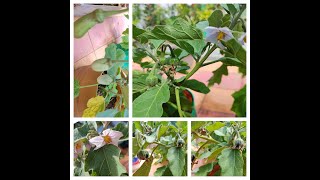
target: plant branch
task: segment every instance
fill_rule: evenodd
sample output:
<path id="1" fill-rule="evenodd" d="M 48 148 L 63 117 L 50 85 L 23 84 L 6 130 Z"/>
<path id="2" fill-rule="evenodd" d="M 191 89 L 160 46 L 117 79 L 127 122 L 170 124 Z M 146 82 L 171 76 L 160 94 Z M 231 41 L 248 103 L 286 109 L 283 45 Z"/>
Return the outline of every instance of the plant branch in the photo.
<path id="1" fill-rule="evenodd" d="M 151 158 L 154 152 L 158 147 L 160 145 L 157 145 L 153 150 L 150 156 Z"/>
<path id="2" fill-rule="evenodd" d="M 117 142 L 121 142 L 129 140 L 129 138 L 124 138 L 126 139 L 121 139 Z"/>
<path id="3" fill-rule="evenodd" d="M 175 89 L 176 101 L 177 103 L 179 115 L 180 117 L 184 117 L 183 113 L 181 109 L 180 99 L 179 90 L 176 86 Z"/>
<path id="4" fill-rule="evenodd" d="M 201 146 L 200 147 L 197 151 L 196 154 L 196 156 L 198 156 L 198 155 L 200 151 L 209 141 L 207 141 Z M 195 162 L 197 158 L 198 157 L 195 157 L 192 162 L 191 169 L 193 168 L 194 162 Z"/>
<path id="5" fill-rule="evenodd" d="M 91 87 L 99 85 L 100 84 L 91 84 L 93 85 L 80 86 L 80 89 L 83 88 Z"/>
<path id="6" fill-rule="evenodd" d="M 155 144 L 164 146 L 168 148 L 172 146 L 168 146 L 159 142 L 155 142 L 157 141 L 153 142 L 151 142 Z"/>
<path id="7" fill-rule="evenodd" d="M 245 4 L 241 6 L 240 9 L 240 10 L 236 17 L 235 16 L 231 23 L 229 29 L 231 29 L 232 30 L 235 26 L 242 13 L 243 13 L 246 8 L 246 5 Z"/>
<path id="8" fill-rule="evenodd" d="M 217 47 L 215 44 L 214 46 L 209 49 L 205 55 L 200 61 L 196 63 L 195 67 L 187 74 L 184 80 L 185 81 L 189 79 L 202 65 L 203 63 L 209 56 Z"/>
<path id="9" fill-rule="evenodd" d="M 208 62 L 207 63 L 203 63 L 201 67 L 202 67 L 215 63 L 220 61 L 214 61 L 216 60 Z"/>
<path id="10" fill-rule="evenodd" d="M 213 143 L 217 144 L 222 143 L 212 138 L 206 137 L 199 134 L 194 131 L 192 131 L 192 135 L 193 134 L 197 137 L 203 139 L 204 139 Z"/>

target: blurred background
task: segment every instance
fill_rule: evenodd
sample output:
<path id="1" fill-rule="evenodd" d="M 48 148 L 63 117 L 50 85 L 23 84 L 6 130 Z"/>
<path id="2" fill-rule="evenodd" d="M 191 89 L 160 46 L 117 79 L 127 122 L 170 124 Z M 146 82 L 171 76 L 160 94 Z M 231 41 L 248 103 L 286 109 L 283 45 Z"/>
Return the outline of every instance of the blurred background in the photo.
<path id="1" fill-rule="evenodd" d="M 133 24 L 142 29 L 151 29 L 156 25 L 161 25 L 170 24 L 178 17 L 184 18 L 192 24 L 196 24 L 200 21 L 207 20 L 208 18 L 215 9 L 220 9 L 224 12 L 222 5 L 216 4 L 133 4 Z M 206 94 L 199 93 L 191 90 L 194 96 L 197 114 L 198 117 L 234 117 L 235 113 L 231 111 L 231 108 L 234 100 L 231 95 L 236 91 L 240 90 L 246 83 L 246 78 L 241 76 L 243 75 L 238 72 L 238 67 L 229 66 L 228 69 L 229 76 L 223 76 L 220 85 L 216 84 L 210 88 L 210 92 Z M 204 83 L 207 85 L 210 78 L 213 74 L 213 72 L 223 64 L 219 62 L 200 68 L 190 79 L 195 79 Z M 206 62 L 218 59 L 222 57 L 218 48 L 211 54 Z M 189 65 L 191 70 L 195 66 L 195 62 L 191 56 L 189 56 L 184 59 Z M 139 64 L 133 63 L 133 70 L 142 70 Z M 175 79 L 184 76 L 184 74 L 176 73 Z M 246 21 L 246 12 L 245 10 L 241 17 Z M 235 30 L 242 31 L 241 27 L 235 27 Z M 145 57 L 145 61 L 149 61 L 149 59 Z"/>

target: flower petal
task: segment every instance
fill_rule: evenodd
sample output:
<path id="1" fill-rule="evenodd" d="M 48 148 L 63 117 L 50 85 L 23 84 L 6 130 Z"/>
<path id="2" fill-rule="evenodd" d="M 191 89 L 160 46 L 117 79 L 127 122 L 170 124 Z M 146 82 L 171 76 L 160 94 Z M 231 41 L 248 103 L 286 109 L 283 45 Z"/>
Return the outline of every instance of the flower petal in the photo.
<path id="1" fill-rule="evenodd" d="M 111 129 L 107 129 L 103 131 L 102 134 L 104 136 L 108 135 L 110 132 L 111 131 L 113 131 Z"/>
<path id="2" fill-rule="evenodd" d="M 216 43 L 217 41 L 218 32 L 215 32 L 209 35 L 207 34 L 205 41 L 207 42 Z"/>
<path id="3" fill-rule="evenodd" d="M 106 144 L 103 137 L 101 136 L 97 136 L 89 140 L 89 141 L 91 144 L 96 146 L 94 150 L 96 150 L 102 147 Z"/>
<path id="4" fill-rule="evenodd" d="M 111 144 L 115 144 L 113 145 L 118 146 L 118 142 L 121 137 L 123 136 L 122 132 L 117 131 L 113 131 L 113 129 L 109 134 L 109 135 L 111 138 L 112 139 Z"/>
<path id="5" fill-rule="evenodd" d="M 214 33 L 219 31 L 219 29 L 215 27 L 213 27 L 209 26 L 204 29 L 204 31 L 207 33 L 205 34 L 209 34 Z"/>

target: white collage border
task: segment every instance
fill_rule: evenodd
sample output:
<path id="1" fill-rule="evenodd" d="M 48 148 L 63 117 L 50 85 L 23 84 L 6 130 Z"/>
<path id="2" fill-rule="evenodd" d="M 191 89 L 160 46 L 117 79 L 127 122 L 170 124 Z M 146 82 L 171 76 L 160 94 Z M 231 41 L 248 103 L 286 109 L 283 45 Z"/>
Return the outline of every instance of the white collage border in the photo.
<path id="1" fill-rule="evenodd" d="M 103 118 L 82 118 L 74 117 L 73 79 L 74 77 L 74 44 L 73 33 L 74 11 L 73 4 L 78 3 L 128 3 L 129 5 L 129 25 L 132 25 L 132 4 L 138 3 L 145 4 L 158 4 L 165 3 L 182 4 L 189 3 L 200 4 L 243 3 L 247 4 L 246 14 L 247 20 L 247 42 L 246 46 L 247 54 L 247 73 L 246 77 L 247 91 L 247 118 L 212 117 L 182 118 L 132 118 L 132 103 L 129 105 L 129 118 L 107 118 L 111 121 L 129 121 L 129 139 L 132 139 L 132 122 L 135 121 L 145 120 L 152 121 L 162 121 L 166 120 L 171 121 L 188 121 L 188 132 L 191 132 L 191 121 L 195 120 L 208 121 L 247 121 L 247 138 L 246 142 L 247 158 L 246 162 L 247 170 L 247 176 L 242 177 L 240 176 L 207 176 L 209 177 L 201 176 L 191 176 L 191 171 L 190 167 L 191 161 L 191 133 L 188 133 L 188 176 L 180 177 L 173 176 L 157 177 L 132 177 L 132 156 L 131 158 L 132 151 L 132 141 L 129 140 L 129 176 L 115 177 L 109 177 L 116 180 L 133 180 L 155 178 L 162 180 L 169 178 L 174 178 L 178 180 L 195 179 L 203 179 L 212 178 L 224 180 L 250 180 L 250 1 L 248 0 L 176 0 L 161 0 L 161 2 L 153 0 L 145 1 L 147 0 L 75 0 L 71 0 L 70 3 L 70 180 L 80 179 L 91 180 L 103 178 L 109 178 L 106 176 L 98 176 L 90 177 L 86 176 L 82 177 L 77 177 L 73 175 L 74 166 L 73 163 L 73 150 L 74 146 L 73 131 L 73 124 L 78 121 L 101 121 Z M 132 88 L 132 67 L 132 53 L 130 50 L 129 55 L 129 102 L 132 102 L 132 94 L 131 88 Z M 132 28 L 129 28 L 129 48 L 131 51 L 132 39 Z"/>

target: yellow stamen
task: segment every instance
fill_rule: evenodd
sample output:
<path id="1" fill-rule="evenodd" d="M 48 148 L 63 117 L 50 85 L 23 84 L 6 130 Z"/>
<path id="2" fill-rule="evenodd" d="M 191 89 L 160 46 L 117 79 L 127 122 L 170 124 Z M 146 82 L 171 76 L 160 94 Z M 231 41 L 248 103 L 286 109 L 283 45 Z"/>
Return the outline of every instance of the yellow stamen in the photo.
<path id="1" fill-rule="evenodd" d="M 103 137 L 106 144 L 107 143 L 108 144 L 112 142 L 112 140 L 110 136 L 107 135 Z"/>
<path id="2" fill-rule="evenodd" d="M 246 35 L 243 39 L 246 44 Z"/>
<path id="3" fill-rule="evenodd" d="M 220 31 L 219 32 L 219 33 L 217 37 L 217 38 L 220 42 L 225 36 L 225 33 Z"/>
<path id="4" fill-rule="evenodd" d="M 75 146 L 76 150 L 78 150 L 82 148 L 82 144 L 80 143 L 76 143 L 76 148 Z"/>

